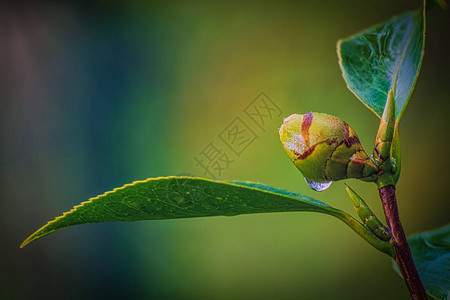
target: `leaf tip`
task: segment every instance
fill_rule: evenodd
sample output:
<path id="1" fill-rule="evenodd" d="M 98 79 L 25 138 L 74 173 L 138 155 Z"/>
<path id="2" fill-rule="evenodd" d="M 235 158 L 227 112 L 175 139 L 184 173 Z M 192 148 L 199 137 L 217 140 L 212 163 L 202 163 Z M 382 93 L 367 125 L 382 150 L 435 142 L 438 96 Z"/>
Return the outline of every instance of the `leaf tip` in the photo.
<path id="1" fill-rule="evenodd" d="M 36 234 L 39 230 L 38 231 L 34 233 L 24 240 L 20 245 L 20 249 L 22 249 L 27 245 L 39 237 L 36 236 Z"/>
<path id="2" fill-rule="evenodd" d="M 55 218 L 55 220 L 49 221 L 43 226 L 41 227 L 29 236 L 21 243 L 20 248 L 21 249 L 22 249 L 29 244 L 35 240 L 40 238 L 44 236 L 53 232 L 54 230 L 46 232 L 45 233 L 45 229 L 47 229 L 47 227 L 56 221 L 61 218 L 63 218 L 63 216 L 62 216 Z"/>
<path id="3" fill-rule="evenodd" d="M 345 187 L 344 187 L 347 193 L 350 197 L 351 199 L 352 197 L 352 193 L 354 193 L 354 192 L 350 187 L 350 186 L 345 183 L 344 184 Z"/>
<path id="4" fill-rule="evenodd" d="M 28 237 L 26 240 L 21 243 L 20 248 L 21 249 L 23 249 L 28 243 L 29 245 L 30 240 L 29 242 Z"/>

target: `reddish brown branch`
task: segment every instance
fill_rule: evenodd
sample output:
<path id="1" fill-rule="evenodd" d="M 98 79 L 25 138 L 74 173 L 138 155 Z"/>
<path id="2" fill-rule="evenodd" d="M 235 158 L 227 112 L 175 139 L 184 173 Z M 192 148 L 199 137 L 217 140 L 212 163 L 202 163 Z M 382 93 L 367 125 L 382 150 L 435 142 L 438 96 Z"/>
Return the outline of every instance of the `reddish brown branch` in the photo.
<path id="1" fill-rule="evenodd" d="M 421 281 L 413 260 L 408 243 L 407 242 L 400 219 L 398 209 L 395 192 L 395 187 L 391 185 L 380 187 L 379 192 L 382 201 L 387 223 L 391 231 L 392 237 L 392 242 L 395 248 L 396 254 L 395 259 L 400 269 L 409 290 L 412 298 L 417 300 L 428 299 L 426 293 L 425 289 Z"/>

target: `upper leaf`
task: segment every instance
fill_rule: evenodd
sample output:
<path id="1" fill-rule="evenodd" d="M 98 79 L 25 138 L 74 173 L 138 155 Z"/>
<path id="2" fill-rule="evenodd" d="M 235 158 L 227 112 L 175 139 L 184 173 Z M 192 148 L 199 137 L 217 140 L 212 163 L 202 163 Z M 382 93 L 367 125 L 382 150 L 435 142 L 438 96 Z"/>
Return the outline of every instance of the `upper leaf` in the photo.
<path id="1" fill-rule="evenodd" d="M 348 87 L 357 97 L 361 101 L 380 118 L 383 112 L 389 91 L 394 89 L 396 120 L 400 119 L 405 110 L 418 76 L 424 53 L 425 31 L 425 10 L 419 10 L 400 15 L 348 38 L 338 41 L 337 48 L 341 70 Z"/>
<path id="2" fill-rule="evenodd" d="M 166 177 L 164 178 L 152 178 L 142 181 L 135 182 L 84 202 L 39 229 L 24 241 L 21 247 L 41 237 L 63 228 L 80 224 L 100 222 L 148 220 L 214 216 L 232 216 L 242 214 L 299 211 L 309 211 L 323 213 L 335 216 L 344 222 L 376 248 L 388 254 L 392 255 L 392 245 L 380 240 L 366 227 L 344 212 L 312 198 L 259 184 L 247 183 L 233 183 L 214 181 L 200 178 L 184 177 Z"/>
<path id="3" fill-rule="evenodd" d="M 415 264 L 428 295 L 436 299 L 440 299 L 444 300 L 449 299 L 450 295 L 450 225 L 445 226 L 445 227 L 429 232 L 412 236 L 408 240 Z M 400 271 L 394 260 L 394 268 L 401 277 Z"/>

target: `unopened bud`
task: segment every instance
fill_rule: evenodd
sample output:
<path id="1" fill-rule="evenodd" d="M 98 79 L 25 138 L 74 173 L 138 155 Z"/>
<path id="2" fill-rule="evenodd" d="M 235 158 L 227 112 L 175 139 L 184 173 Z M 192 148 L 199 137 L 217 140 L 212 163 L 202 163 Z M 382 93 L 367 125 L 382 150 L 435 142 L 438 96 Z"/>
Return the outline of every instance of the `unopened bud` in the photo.
<path id="1" fill-rule="evenodd" d="M 349 178 L 359 178 L 367 180 L 374 180 L 379 170 L 363 149 L 358 137 L 353 129 L 346 123 L 337 117 L 321 113 L 310 113 L 302 115 L 298 114 L 294 114 L 285 119 L 279 131 L 282 144 L 288 156 L 295 165 L 309 181 L 320 182 L 326 182 L 339 180 Z"/>

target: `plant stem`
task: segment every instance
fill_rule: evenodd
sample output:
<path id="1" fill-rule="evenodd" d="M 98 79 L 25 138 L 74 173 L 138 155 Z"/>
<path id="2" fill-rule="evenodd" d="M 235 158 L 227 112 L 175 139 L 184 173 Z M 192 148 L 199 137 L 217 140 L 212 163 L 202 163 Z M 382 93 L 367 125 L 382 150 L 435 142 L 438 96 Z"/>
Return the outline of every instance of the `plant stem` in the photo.
<path id="1" fill-rule="evenodd" d="M 393 244 L 396 252 L 395 259 L 400 269 L 408 288 L 412 298 L 417 300 L 428 299 L 426 293 L 425 289 L 421 281 L 413 260 L 408 243 L 407 242 L 400 219 L 398 209 L 395 191 L 395 187 L 392 185 L 387 185 L 379 188 L 379 193 L 382 201 L 387 223 L 391 231 Z"/>

